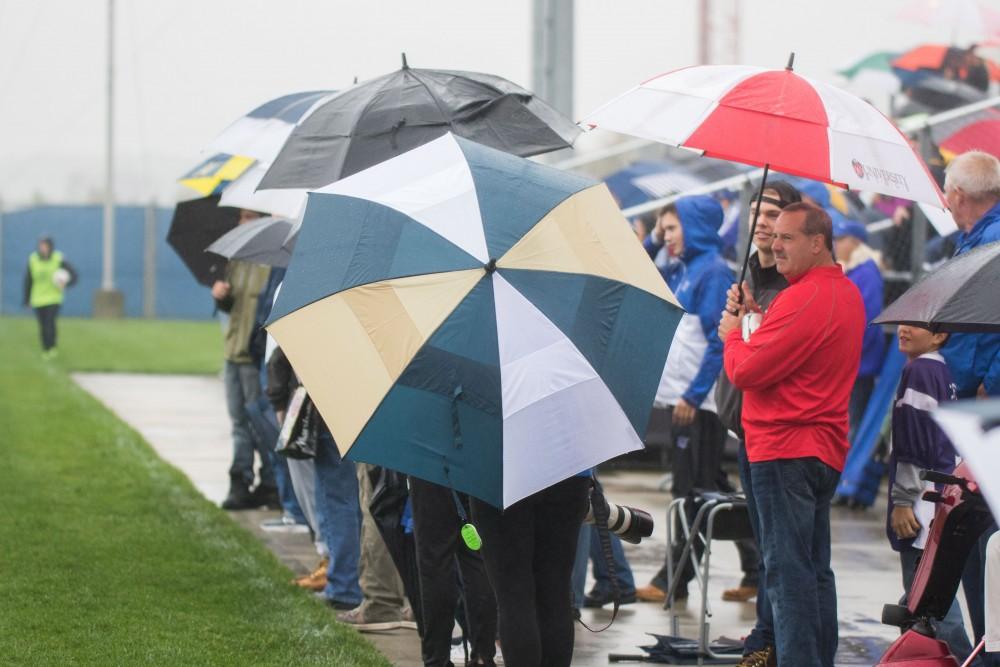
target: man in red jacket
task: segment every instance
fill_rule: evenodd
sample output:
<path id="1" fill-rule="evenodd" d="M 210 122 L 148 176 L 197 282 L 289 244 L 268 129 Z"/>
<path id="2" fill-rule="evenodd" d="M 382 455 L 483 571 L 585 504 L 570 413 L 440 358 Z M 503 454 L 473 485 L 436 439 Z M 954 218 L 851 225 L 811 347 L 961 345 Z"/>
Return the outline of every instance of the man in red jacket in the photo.
<path id="1" fill-rule="evenodd" d="M 744 340 L 742 321 L 748 312 L 760 312 L 751 297 L 741 307 L 737 302 L 737 291 L 734 285 L 718 332 L 724 343 L 724 369 L 733 385 L 744 391 L 743 421 L 754 496 L 760 517 L 767 592 L 774 612 L 778 666 L 833 667 L 837 644 L 836 589 L 830 562 L 830 505 L 848 450 L 848 402 L 859 365 L 865 321 L 864 305 L 860 294 L 832 258 L 832 224 L 828 213 L 811 204 L 799 203 L 786 206 L 776 221 L 773 250 L 778 270 L 790 283 L 773 301 L 756 330 Z"/>

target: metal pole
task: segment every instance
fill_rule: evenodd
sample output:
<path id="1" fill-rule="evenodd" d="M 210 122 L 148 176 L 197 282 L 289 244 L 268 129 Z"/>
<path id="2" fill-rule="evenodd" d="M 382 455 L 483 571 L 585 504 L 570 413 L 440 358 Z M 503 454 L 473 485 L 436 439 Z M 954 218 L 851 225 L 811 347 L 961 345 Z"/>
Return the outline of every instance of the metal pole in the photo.
<path id="1" fill-rule="evenodd" d="M 914 283 L 918 280 L 923 273 L 927 236 L 927 219 L 920 207 L 915 204 L 912 209 L 911 224 L 911 253 L 910 262 Z M 933 145 L 930 126 L 925 126 L 919 133 L 920 152 L 921 158 L 926 160 L 926 156 L 930 155 Z"/>
<path id="2" fill-rule="evenodd" d="M 737 241 L 737 257 L 744 255 L 752 242 L 748 223 L 749 217 L 747 214 L 751 209 L 756 191 L 756 188 L 751 180 L 747 180 L 741 189 L 740 202 L 740 217 L 737 222 L 738 226 Z"/>
<path id="3" fill-rule="evenodd" d="M 114 83 L 114 0 L 108 0 L 107 29 L 107 49 L 106 150 L 105 195 L 103 219 L 103 247 L 102 290 L 109 291 L 114 290 L 114 236 L 115 210 L 113 184 L 114 169 L 113 150 Z"/>
<path id="4" fill-rule="evenodd" d="M 148 319 L 155 318 L 156 276 L 156 215 L 155 202 L 151 201 L 147 206 L 145 212 L 144 247 L 143 278 L 143 316 Z"/>
<path id="5" fill-rule="evenodd" d="M 698 56 L 698 64 L 703 65 L 708 64 L 710 60 L 710 41 L 711 37 L 710 18 L 710 4 L 709 0 L 699 0 L 699 33 Z"/>
<path id="6" fill-rule="evenodd" d="M 567 116 L 573 117 L 573 82 L 574 60 L 573 52 L 574 34 L 574 13 L 573 0 L 534 0 L 533 23 L 533 90 L 536 95 Z"/>
<path id="7" fill-rule="evenodd" d="M 756 198 L 753 217 L 748 233 L 748 242 L 746 246 L 743 262 L 739 278 L 737 283 L 740 297 L 740 305 L 744 302 L 744 294 L 742 288 L 743 283 L 745 279 L 752 248 L 752 242 L 759 217 L 759 211 L 762 200 L 763 194 L 766 188 L 767 178 L 770 164 L 766 163 L 763 172 L 762 178 Z"/>

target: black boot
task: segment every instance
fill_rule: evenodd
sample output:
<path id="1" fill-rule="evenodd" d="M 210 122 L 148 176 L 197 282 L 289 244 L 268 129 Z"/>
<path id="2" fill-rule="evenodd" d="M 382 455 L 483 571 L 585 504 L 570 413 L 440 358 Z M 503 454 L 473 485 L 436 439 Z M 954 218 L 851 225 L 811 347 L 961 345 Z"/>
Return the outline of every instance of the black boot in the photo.
<path id="1" fill-rule="evenodd" d="M 261 506 L 257 503 L 247 484 L 241 480 L 232 479 L 227 497 L 221 504 L 222 509 L 229 510 L 242 510 L 251 509 Z"/>
<path id="2" fill-rule="evenodd" d="M 276 486 L 267 486 L 260 483 L 250 494 L 255 507 L 267 506 L 270 509 L 282 509 L 278 492 Z"/>

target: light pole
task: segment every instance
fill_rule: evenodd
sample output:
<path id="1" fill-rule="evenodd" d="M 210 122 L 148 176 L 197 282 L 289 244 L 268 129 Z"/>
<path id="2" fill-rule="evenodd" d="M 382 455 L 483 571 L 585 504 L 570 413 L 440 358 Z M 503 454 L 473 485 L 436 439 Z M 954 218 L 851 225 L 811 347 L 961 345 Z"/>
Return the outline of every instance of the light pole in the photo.
<path id="1" fill-rule="evenodd" d="M 573 0 L 533 0 L 533 66 L 532 87 L 535 94 L 568 117 L 573 117 L 573 82 L 574 60 L 573 46 L 574 28 L 574 13 Z"/>
<path id="2" fill-rule="evenodd" d="M 108 0 L 107 29 L 107 82 L 105 192 L 103 219 L 102 249 L 103 255 L 101 289 L 95 294 L 93 312 L 95 317 L 104 318 L 117 318 L 123 316 L 123 294 L 114 287 L 115 216 L 113 135 L 114 121 L 114 0 Z"/>

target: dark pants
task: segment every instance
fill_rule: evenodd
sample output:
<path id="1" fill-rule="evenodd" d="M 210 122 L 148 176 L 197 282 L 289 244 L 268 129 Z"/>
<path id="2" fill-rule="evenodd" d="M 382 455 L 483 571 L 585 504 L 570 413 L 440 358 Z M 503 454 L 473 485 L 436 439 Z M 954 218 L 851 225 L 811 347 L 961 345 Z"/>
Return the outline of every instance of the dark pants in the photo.
<path id="1" fill-rule="evenodd" d="M 56 347 L 56 321 L 60 307 L 57 303 L 53 305 L 45 306 L 34 309 L 39 326 L 42 349 L 46 351 Z"/>
<path id="2" fill-rule="evenodd" d="M 833 667 L 838 640 L 836 586 L 831 566 L 830 503 L 839 480 L 839 472 L 812 457 L 769 461 L 750 464 L 751 481 L 761 528 L 761 548 L 765 563 L 765 583 L 773 614 L 779 667 Z"/>
<path id="3" fill-rule="evenodd" d="M 251 363 L 237 363 L 226 360 L 224 370 L 224 378 L 227 406 L 232 426 L 233 458 L 229 472 L 231 484 L 252 487 L 254 480 L 254 453 L 258 454 L 260 461 L 260 484 L 265 487 L 275 487 L 275 482 L 270 460 L 266 448 L 257 438 L 252 428 L 249 415 L 246 409 L 247 404 L 254 402 L 261 396 L 262 390 L 257 367 Z"/>
<path id="4" fill-rule="evenodd" d="M 721 468 L 722 457 L 726 439 L 726 430 L 715 413 L 705 410 L 698 410 L 692 423 L 687 426 L 671 425 L 672 470 L 673 474 L 671 492 L 674 498 L 684 497 L 694 489 L 709 490 L 719 490 L 721 483 L 725 476 Z"/>
<path id="5" fill-rule="evenodd" d="M 854 437 L 856 433 L 857 427 L 863 417 L 873 391 L 876 378 L 875 376 L 868 376 L 866 377 L 858 377 L 855 381 L 849 400 L 849 442 L 853 443 Z"/>
<path id="6" fill-rule="evenodd" d="M 451 640 L 459 598 L 459 574 L 463 586 L 468 616 L 466 620 L 471 644 L 471 662 L 480 659 L 489 663 L 494 658 L 497 623 L 496 602 L 485 571 L 482 555 L 467 548 L 459 533 L 462 525 L 450 488 L 410 477 L 410 487 L 420 587 L 422 631 L 421 644 L 424 664 L 429 667 L 442 667 L 450 663 Z M 468 514 L 468 498 L 460 496 Z"/>
<path id="7" fill-rule="evenodd" d="M 756 624 L 744 641 L 744 654 L 749 654 L 775 645 L 774 622 L 771 605 L 767 593 L 767 587 L 761 583 L 766 581 L 765 559 L 758 557 L 758 572 L 756 580 L 758 584 L 758 593 L 756 599 Z M 745 443 L 741 442 L 738 451 L 739 472 L 742 488 L 746 498 L 751 525 L 757 545 L 761 544 L 762 539 L 759 514 L 755 500 L 750 470 L 750 464 L 747 458 Z"/>
<path id="8" fill-rule="evenodd" d="M 973 631 L 975 645 L 982 639 L 985 632 L 985 579 L 986 547 L 989 538 L 998 530 L 995 524 L 984 532 L 968 556 L 962 578 L 962 583 Z M 984 653 L 980 655 L 983 667 L 1000 667 L 1000 654 L 994 652 Z"/>
<path id="9" fill-rule="evenodd" d="M 693 422 L 687 426 L 671 425 L 672 469 L 673 475 L 671 491 L 674 498 L 694 497 L 695 489 L 703 491 L 732 491 L 721 465 L 727 435 L 725 428 L 715 413 L 699 409 Z M 741 586 L 756 586 L 760 556 L 755 544 L 740 539 L 736 544 L 744 574 Z M 650 583 L 666 592 L 669 574 L 666 561 Z M 682 571 L 680 590 L 695 576 L 689 560 Z M 688 523 L 692 522 L 697 511 L 694 502 L 687 502 Z M 703 552 L 703 543 L 697 539 L 693 546 L 694 553 L 700 559 Z M 676 567 L 684 544 L 678 544 L 672 556 Z M 682 534 L 678 525 L 675 532 Z"/>
<path id="10" fill-rule="evenodd" d="M 244 406 L 254 435 L 271 465 L 281 505 L 284 512 L 301 524 L 308 523 L 295 495 L 287 462 L 286 457 L 275 452 L 274 447 L 279 435 L 279 427 L 275 413 L 269 401 L 264 396 L 260 397 Z"/>
<path id="11" fill-rule="evenodd" d="M 500 639 L 506 664 L 516 667 L 562 667 L 572 664 L 574 629 L 571 580 L 580 526 L 588 508 L 589 477 L 572 477 L 519 501 L 503 511 L 476 499 L 472 500 L 473 515 L 482 537 L 485 565 L 498 602 Z"/>

